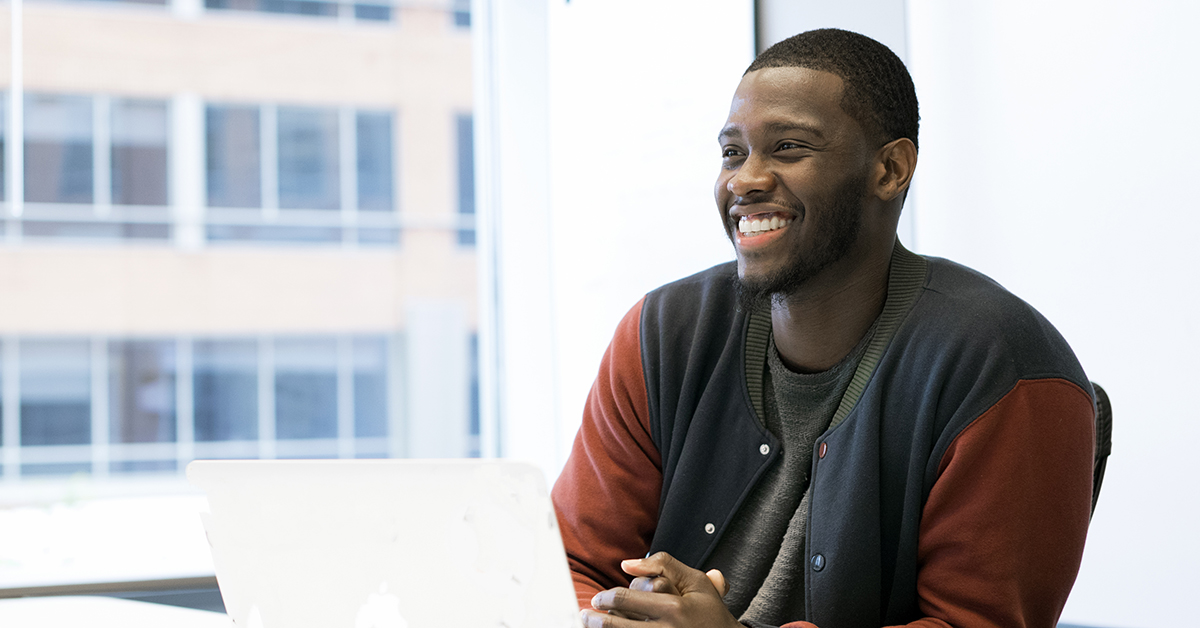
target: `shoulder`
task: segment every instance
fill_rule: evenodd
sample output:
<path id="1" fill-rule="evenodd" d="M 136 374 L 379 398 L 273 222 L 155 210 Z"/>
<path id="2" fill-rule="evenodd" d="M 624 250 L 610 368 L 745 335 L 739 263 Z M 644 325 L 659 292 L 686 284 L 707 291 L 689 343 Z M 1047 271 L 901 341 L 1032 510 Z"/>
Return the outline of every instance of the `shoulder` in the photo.
<path id="1" fill-rule="evenodd" d="M 666 307 L 692 305 L 708 302 L 736 303 L 736 262 L 731 261 L 717 265 L 689 276 L 666 284 L 646 294 L 646 301 L 656 307 Z"/>
<path id="2" fill-rule="evenodd" d="M 939 258 L 927 258 L 929 267 L 923 293 L 912 311 L 914 340 L 935 344 L 947 359 L 966 359 L 984 366 L 1004 366 L 1010 368 L 1015 378 L 1060 377 L 1085 387 L 1084 375 L 1072 350 L 1057 329 L 1035 308 L 984 274 L 957 263 Z"/>
<path id="3" fill-rule="evenodd" d="M 744 317 L 739 310 L 736 288 L 736 263 L 727 262 L 657 288 L 645 296 L 641 319 L 641 334 L 644 347 L 652 354 L 659 351 L 676 352 L 684 346 L 707 342 L 720 341 L 738 326 L 737 322 Z"/>

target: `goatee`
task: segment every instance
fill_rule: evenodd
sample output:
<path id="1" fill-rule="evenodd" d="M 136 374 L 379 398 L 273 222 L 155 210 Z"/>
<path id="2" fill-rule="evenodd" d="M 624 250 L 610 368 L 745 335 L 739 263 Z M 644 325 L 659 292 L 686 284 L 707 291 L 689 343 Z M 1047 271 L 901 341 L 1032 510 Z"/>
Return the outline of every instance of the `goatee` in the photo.
<path id="1" fill-rule="evenodd" d="M 850 177 L 835 190 L 829 206 L 822 214 L 824 219 L 814 225 L 816 246 L 809 252 L 794 250 L 785 266 L 765 276 L 751 279 L 739 277 L 735 280 L 737 299 L 741 310 L 748 311 L 769 305 L 772 300 L 783 300 L 798 290 L 810 279 L 845 256 L 856 240 L 861 229 L 861 214 L 864 202 L 867 174 L 866 170 Z M 805 219 L 809 219 L 811 212 L 805 212 Z"/>

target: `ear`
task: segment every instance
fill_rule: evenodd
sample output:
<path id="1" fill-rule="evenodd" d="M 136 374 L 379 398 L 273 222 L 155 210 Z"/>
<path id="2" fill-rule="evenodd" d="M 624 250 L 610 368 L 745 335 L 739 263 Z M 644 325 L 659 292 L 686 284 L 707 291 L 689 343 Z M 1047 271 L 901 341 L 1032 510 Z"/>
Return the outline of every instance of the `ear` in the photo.
<path id="1" fill-rule="evenodd" d="M 875 182 L 874 195 L 884 202 L 888 202 L 903 195 L 910 183 L 917 163 L 917 150 L 912 141 L 907 138 L 899 138 L 886 144 L 877 151 L 875 171 L 877 175 Z"/>

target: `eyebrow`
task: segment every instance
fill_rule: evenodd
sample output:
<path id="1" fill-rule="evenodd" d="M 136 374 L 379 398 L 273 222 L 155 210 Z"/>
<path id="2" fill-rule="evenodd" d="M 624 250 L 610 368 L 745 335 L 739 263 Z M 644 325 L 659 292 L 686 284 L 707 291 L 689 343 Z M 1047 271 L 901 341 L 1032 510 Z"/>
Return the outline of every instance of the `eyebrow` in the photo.
<path id="1" fill-rule="evenodd" d="M 774 134 L 784 133 L 798 131 L 810 134 L 823 141 L 826 138 L 819 128 L 810 124 L 799 122 L 769 122 L 764 125 L 764 130 L 769 133 Z M 727 139 L 739 139 L 743 137 L 742 130 L 738 127 L 730 125 L 725 127 L 719 132 L 718 137 L 719 141 Z"/>

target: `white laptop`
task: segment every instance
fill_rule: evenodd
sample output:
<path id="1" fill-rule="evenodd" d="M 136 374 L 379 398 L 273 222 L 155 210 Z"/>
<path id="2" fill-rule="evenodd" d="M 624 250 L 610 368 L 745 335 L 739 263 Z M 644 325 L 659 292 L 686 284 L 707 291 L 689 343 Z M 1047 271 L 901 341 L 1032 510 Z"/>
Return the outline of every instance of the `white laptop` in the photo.
<path id="1" fill-rule="evenodd" d="M 311 461 L 274 460 L 270 461 L 196 461 L 187 466 L 189 480 L 207 492 L 210 512 L 202 514 L 225 607 L 239 628 L 403 628 L 448 627 L 567 628 L 581 625 L 556 518 L 539 468 L 509 461 L 323 460 Z"/>

